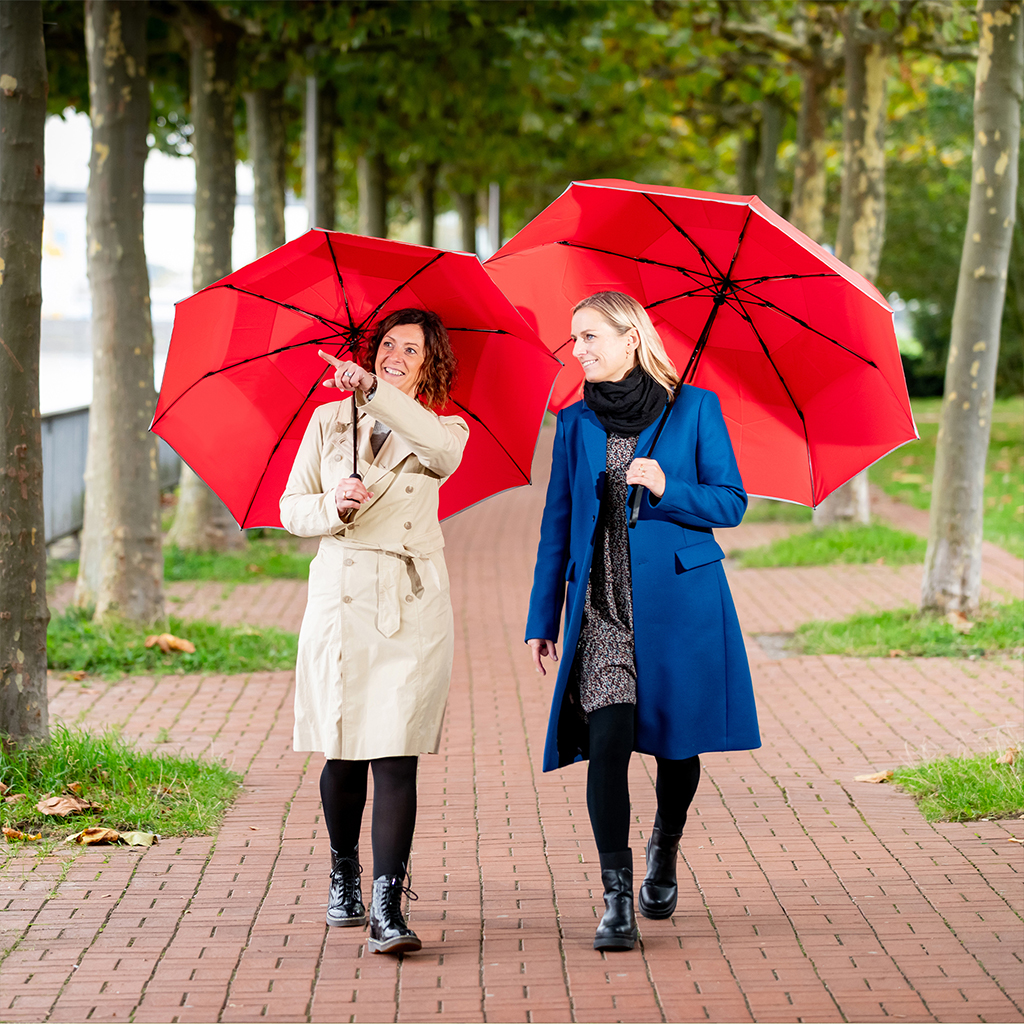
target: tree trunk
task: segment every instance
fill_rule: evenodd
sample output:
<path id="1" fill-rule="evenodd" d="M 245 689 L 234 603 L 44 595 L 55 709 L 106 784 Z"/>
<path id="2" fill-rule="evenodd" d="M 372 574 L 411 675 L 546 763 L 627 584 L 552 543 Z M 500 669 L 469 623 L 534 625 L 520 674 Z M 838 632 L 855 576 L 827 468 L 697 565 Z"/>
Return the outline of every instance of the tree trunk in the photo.
<path id="1" fill-rule="evenodd" d="M 968 218 L 953 316 L 935 466 L 921 606 L 925 610 L 971 613 L 979 606 L 985 463 L 991 428 L 991 413 L 1007 272 L 1015 218 L 1024 70 L 1024 26 L 1018 0 L 978 0 L 979 46 L 974 104 L 974 145 Z"/>
<path id="2" fill-rule="evenodd" d="M 190 45 L 190 77 L 192 114 L 195 130 L 192 138 L 196 172 L 194 287 L 197 291 L 230 273 L 235 196 L 234 82 L 238 29 L 218 17 L 197 15 L 182 23 Z M 221 501 L 189 467 L 182 465 L 177 513 L 167 541 L 188 550 L 219 550 L 244 547 L 245 538 Z"/>
<path id="3" fill-rule="evenodd" d="M 257 256 L 262 256 L 285 244 L 285 145 L 283 84 L 270 89 L 259 89 L 245 93 L 249 151 L 253 163 L 254 179 L 254 200 Z"/>
<path id="4" fill-rule="evenodd" d="M 336 224 L 336 190 L 335 151 L 337 112 L 337 92 L 332 84 L 326 83 L 320 88 L 318 107 L 316 163 L 316 218 L 313 225 L 334 231 Z"/>
<path id="5" fill-rule="evenodd" d="M 781 142 L 786 110 L 780 99 L 776 97 L 768 97 L 761 104 L 760 151 L 757 172 L 757 193 L 763 202 L 778 213 L 781 209 L 781 198 L 778 186 L 777 161 L 778 148 Z"/>
<path id="6" fill-rule="evenodd" d="M 872 283 L 877 275 L 884 236 L 885 217 L 884 146 L 886 123 L 886 55 L 882 44 L 862 31 L 859 8 L 852 3 L 847 9 L 845 48 L 844 155 L 840 215 L 835 254 Z M 870 512 L 866 498 L 857 498 L 867 493 L 867 471 L 863 472 L 823 501 L 814 511 L 813 524 L 820 527 L 839 520 L 855 519 L 867 523 Z"/>
<path id="7" fill-rule="evenodd" d="M 39 406 L 39 366 L 41 287 L 40 275 L 44 194 L 44 127 L 46 112 L 47 80 L 41 4 L 36 0 L 0 0 L 0 225 L 0 450 L 0 618 L 0 732 L 15 740 L 48 738 L 46 629 L 50 617 L 45 597 L 46 561 L 42 491 L 42 454 Z"/>
<path id="8" fill-rule="evenodd" d="M 385 155 L 379 151 L 359 155 L 357 162 L 358 213 L 359 232 L 364 235 L 383 238 L 387 237 L 387 165 Z"/>
<path id="9" fill-rule="evenodd" d="M 439 166 L 438 162 L 429 162 L 422 165 L 416 182 L 415 199 L 416 213 L 419 224 L 419 242 L 424 245 L 435 246 L 436 189 Z"/>
<path id="10" fill-rule="evenodd" d="M 85 18 L 92 128 L 92 143 L 87 204 L 88 267 L 92 301 L 93 398 L 90 411 L 84 519 L 75 603 L 81 607 L 94 606 L 97 617 L 113 614 L 150 624 L 163 615 L 161 526 L 157 438 L 147 430 L 155 408 L 153 337 L 149 301 L 149 283 L 143 238 L 144 178 L 150 110 L 146 39 L 147 3 L 143 0 L 86 0 Z"/>
<path id="11" fill-rule="evenodd" d="M 499 182 L 491 182 L 488 188 L 487 220 L 488 244 L 491 256 L 502 246 L 501 215 L 501 188 Z"/>
<path id="12" fill-rule="evenodd" d="M 478 213 L 477 197 L 475 192 L 456 193 L 456 205 L 460 221 L 462 251 L 473 253 L 477 252 L 476 228 Z"/>
<path id="13" fill-rule="evenodd" d="M 757 190 L 757 175 L 759 146 L 757 133 L 752 130 L 741 130 L 736 161 L 737 190 L 738 194 L 745 195 L 755 194 Z"/>
<path id="14" fill-rule="evenodd" d="M 801 101 L 796 133 L 797 153 L 790 217 L 791 223 L 818 243 L 824 239 L 824 213 L 826 197 L 826 141 L 828 76 L 821 61 L 817 61 L 801 67 Z"/>

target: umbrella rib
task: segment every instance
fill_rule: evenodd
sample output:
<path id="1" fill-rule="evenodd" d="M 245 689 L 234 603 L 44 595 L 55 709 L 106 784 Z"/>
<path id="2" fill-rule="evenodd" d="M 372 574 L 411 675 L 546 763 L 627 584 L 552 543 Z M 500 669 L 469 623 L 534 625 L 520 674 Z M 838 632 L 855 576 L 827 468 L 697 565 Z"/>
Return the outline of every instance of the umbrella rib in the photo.
<path id="1" fill-rule="evenodd" d="M 367 327 L 390 300 L 404 288 L 408 286 L 415 278 L 424 272 L 447 253 L 442 251 L 421 267 L 407 279 L 403 283 L 399 285 L 368 314 L 364 319 L 358 328 L 360 332 L 364 331 Z"/>
<path id="2" fill-rule="evenodd" d="M 150 426 L 150 430 L 170 412 L 172 408 L 194 388 L 203 381 L 211 377 L 254 361 L 309 345 L 320 344 L 342 336 L 341 332 L 324 337 L 312 339 L 292 345 L 286 345 L 274 350 L 259 354 L 216 369 L 208 371 L 192 383 L 163 410 L 159 417 L 154 419 Z M 351 352 L 352 343 L 347 341 L 347 346 Z"/>
<path id="3" fill-rule="evenodd" d="M 813 467 L 809 439 L 805 417 L 788 386 L 787 382 L 776 365 L 768 348 L 748 312 L 740 303 L 739 313 L 747 322 L 760 345 L 764 354 L 777 376 L 792 404 L 795 411 L 800 418 L 805 442 L 805 450 L 807 458 L 811 494 L 813 499 L 814 489 Z"/>
<path id="4" fill-rule="evenodd" d="M 693 290 L 666 297 L 647 304 L 645 308 L 649 310 L 665 303 L 680 299 L 700 296 L 701 297 L 713 297 L 713 293 L 706 290 L 715 286 L 709 283 L 708 285 L 703 285 Z M 701 292 L 705 293 L 701 296 Z"/>
<path id="5" fill-rule="evenodd" d="M 790 274 L 768 275 L 762 277 L 746 279 L 733 279 L 733 284 L 748 286 L 768 282 L 805 279 L 825 277 L 839 277 L 839 275 L 833 272 L 820 272 L 822 273 L 804 274 Z"/>
<path id="6" fill-rule="evenodd" d="M 492 334 L 507 335 L 511 336 L 511 332 L 501 329 L 462 327 L 455 327 L 445 326 L 448 332 L 456 331 L 460 332 Z"/>
<path id="7" fill-rule="evenodd" d="M 354 332 L 356 330 L 349 305 L 346 286 L 337 261 L 330 235 L 326 230 L 324 234 L 332 260 L 341 290 L 349 323 L 349 329 Z"/>
<path id="8" fill-rule="evenodd" d="M 486 423 L 477 415 L 468 409 L 457 400 L 451 397 L 451 402 L 471 418 L 482 426 L 494 440 L 506 455 L 511 463 L 522 476 L 527 483 L 531 482 L 528 474 L 523 472 L 521 468 L 505 446 L 498 438 Z"/>
<path id="9" fill-rule="evenodd" d="M 593 246 L 586 245 L 568 240 L 560 240 L 556 244 L 567 246 L 633 261 L 638 263 L 655 266 L 676 271 L 692 279 L 696 283 L 700 283 L 698 277 L 700 273 L 678 265 L 666 263 L 639 256 L 632 256 Z M 716 279 L 714 274 L 709 272 L 705 275 L 710 278 L 705 287 L 714 283 Z"/>
<path id="10" fill-rule="evenodd" d="M 346 330 L 344 325 L 332 320 L 288 303 L 283 302 L 237 286 L 233 284 L 212 285 L 211 288 L 221 287 L 236 291 L 298 313 L 311 318 L 327 326 L 335 328 L 340 332 Z"/>
<path id="11" fill-rule="evenodd" d="M 653 205 L 672 226 L 677 231 L 694 247 L 708 271 L 709 277 L 716 277 L 721 279 L 723 275 L 715 263 L 686 231 L 672 219 L 662 207 L 652 199 L 648 193 L 642 193 L 645 199 Z"/>
<path id="12" fill-rule="evenodd" d="M 832 344 L 842 349 L 863 362 L 877 369 L 877 364 L 872 360 L 858 353 L 837 340 L 827 335 L 810 325 L 805 321 L 768 300 L 751 292 L 749 297 L 744 299 L 734 293 L 737 304 L 742 307 L 744 302 L 754 303 L 772 309 Z M 743 291 L 750 291 L 744 287 Z M 740 315 L 747 316 L 745 312 Z"/>
<path id="13" fill-rule="evenodd" d="M 326 365 L 324 369 L 318 376 L 312 387 L 308 392 L 303 402 L 299 404 L 295 412 L 285 427 L 267 458 L 264 469 L 253 490 L 251 497 L 241 524 L 243 529 L 256 498 L 273 458 L 284 439 L 288 431 L 299 415 L 306 403 L 312 396 L 321 382 L 328 368 Z"/>

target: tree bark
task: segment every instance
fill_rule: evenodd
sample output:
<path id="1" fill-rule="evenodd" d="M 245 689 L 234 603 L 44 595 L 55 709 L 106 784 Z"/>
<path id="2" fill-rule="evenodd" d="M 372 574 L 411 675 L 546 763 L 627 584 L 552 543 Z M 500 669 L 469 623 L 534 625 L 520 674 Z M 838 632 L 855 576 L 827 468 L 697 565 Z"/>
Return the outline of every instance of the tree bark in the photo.
<path id="1" fill-rule="evenodd" d="M 245 93 L 249 150 L 254 172 L 254 200 L 257 256 L 263 256 L 285 243 L 285 145 L 283 84 L 270 89 L 258 89 Z"/>
<path id="2" fill-rule="evenodd" d="M 157 439 L 148 429 L 155 407 L 152 328 L 149 301 L 149 282 L 143 238 L 144 178 L 150 110 L 146 39 L 147 3 L 143 0 L 86 0 L 85 25 L 92 126 L 92 143 L 87 204 L 88 266 L 92 300 L 93 397 L 90 411 L 84 519 L 75 603 L 81 607 L 94 606 L 97 618 L 113 614 L 150 624 L 163 615 L 161 526 Z"/>
<path id="3" fill-rule="evenodd" d="M 380 152 L 362 153 L 357 160 L 358 216 L 359 232 L 364 235 L 383 238 L 387 237 L 387 165 L 385 155 Z"/>
<path id="4" fill-rule="evenodd" d="M 768 97 L 761 104 L 760 149 L 757 171 L 757 193 L 763 202 L 778 213 L 781 209 L 781 198 L 778 186 L 777 157 L 779 146 L 781 142 L 786 110 L 781 101 L 775 97 Z"/>
<path id="5" fill-rule="evenodd" d="M 334 231 L 336 224 L 336 191 L 335 150 L 337 115 L 337 95 L 335 87 L 329 81 L 320 88 L 318 111 L 316 161 L 317 165 L 316 182 L 316 213 L 315 226 Z"/>
<path id="6" fill-rule="evenodd" d="M 455 199 L 460 222 L 462 251 L 473 253 L 477 252 L 476 230 L 478 211 L 478 204 L 476 192 L 456 193 Z"/>
<path id="7" fill-rule="evenodd" d="M 979 607 L 985 464 L 990 435 L 992 405 L 1008 266 L 1014 226 L 1018 181 L 1022 99 L 1024 95 L 1024 26 L 1018 0 L 978 0 L 979 47 L 974 104 L 974 142 L 969 210 L 954 310 L 936 457 L 921 604 L 923 610 L 972 613 Z"/>
<path id="8" fill-rule="evenodd" d="M 44 127 L 46 112 L 47 79 L 40 0 L 0 0 L 0 225 L 0 413 L 0 477 L 0 731 L 16 741 L 48 738 L 46 629 L 49 619 L 45 588 L 46 560 L 42 490 L 42 454 L 39 406 L 39 366 L 41 287 L 40 275 L 44 194 Z"/>
<path id="9" fill-rule="evenodd" d="M 818 243 L 824 239 L 824 213 L 826 198 L 826 152 L 827 92 L 831 77 L 819 56 L 812 64 L 801 65 L 801 100 L 796 133 L 797 154 L 790 217 L 791 223 Z"/>
<path id="10" fill-rule="evenodd" d="M 237 42 L 240 30 L 216 16 L 194 13 L 182 25 L 190 46 L 190 76 L 192 116 L 195 129 L 192 139 L 196 168 L 195 249 L 192 286 L 198 291 L 230 273 L 235 197 L 234 89 Z M 190 468 L 183 464 L 179 488 L 178 510 L 167 540 L 185 550 L 220 550 L 244 547 L 245 538 L 221 501 Z"/>
<path id="11" fill-rule="evenodd" d="M 415 195 L 416 213 L 419 225 L 419 242 L 424 245 L 435 246 L 436 190 L 439 165 L 436 161 L 421 165 L 416 184 Z"/>
<path id="12" fill-rule="evenodd" d="M 877 275 L 884 236 L 885 217 L 884 146 L 886 123 L 886 54 L 882 43 L 863 29 L 859 7 L 851 3 L 847 9 L 844 62 L 846 93 L 844 104 L 844 156 L 840 214 L 835 255 L 873 283 Z M 869 521 L 870 510 L 867 500 L 867 472 L 863 472 L 827 498 L 814 510 L 813 523 L 820 527 L 836 521 L 855 519 L 865 523 Z"/>
<path id="13" fill-rule="evenodd" d="M 741 130 L 736 161 L 737 190 L 740 195 L 751 195 L 757 192 L 757 179 L 758 153 L 759 147 L 757 134 L 751 130 Z"/>

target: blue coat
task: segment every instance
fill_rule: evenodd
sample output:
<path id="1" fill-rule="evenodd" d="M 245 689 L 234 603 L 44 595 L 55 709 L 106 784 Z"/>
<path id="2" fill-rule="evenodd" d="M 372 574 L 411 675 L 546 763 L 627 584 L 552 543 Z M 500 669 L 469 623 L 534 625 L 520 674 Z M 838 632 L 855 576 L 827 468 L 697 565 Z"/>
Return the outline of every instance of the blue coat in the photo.
<path id="1" fill-rule="evenodd" d="M 711 529 L 738 525 L 748 503 L 716 394 L 686 385 L 672 405 L 654 454 L 668 481 L 660 500 L 645 492 L 637 525 L 629 531 L 637 685 L 636 750 L 673 759 L 683 759 L 702 752 L 760 747 L 760 740 L 750 674 L 742 635 L 722 564 L 723 553 Z M 566 613 L 563 646 L 548 728 L 543 767 L 548 772 L 588 755 L 587 730 L 567 698 L 568 681 L 580 632 L 606 470 L 607 432 L 582 400 L 559 413 L 525 638 L 556 639 L 564 603 Z M 657 427 L 657 421 L 639 434 L 636 457 L 646 456 Z"/>

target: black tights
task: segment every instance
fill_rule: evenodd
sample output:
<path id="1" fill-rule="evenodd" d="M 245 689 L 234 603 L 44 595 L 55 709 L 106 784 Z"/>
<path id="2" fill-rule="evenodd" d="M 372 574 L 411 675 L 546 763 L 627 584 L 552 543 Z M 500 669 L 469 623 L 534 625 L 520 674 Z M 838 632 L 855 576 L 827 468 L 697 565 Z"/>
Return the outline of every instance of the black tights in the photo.
<path id="1" fill-rule="evenodd" d="M 628 783 L 628 768 L 634 742 L 635 704 L 615 704 L 589 713 L 589 764 L 587 782 L 587 805 L 599 853 L 616 853 L 629 849 L 630 807 Z M 699 756 L 679 760 L 657 757 L 657 813 L 654 824 L 666 834 L 676 835 L 682 832 L 700 777 Z"/>
<path id="2" fill-rule="evenodd" d="M 333 850 L 344 856 L 350 856 L 358 845 L 362 816 L 367 794 L 367 768 L 372 765 L 374 782 L 371 834 L 374 878 L 384 875 L 404 875 L 409 860 L 417 807 L 416 780 L 417 756 L 397 756 L 370 760 L 327 759 L 320 777 L 320 791 L 325 821 Z"/>

